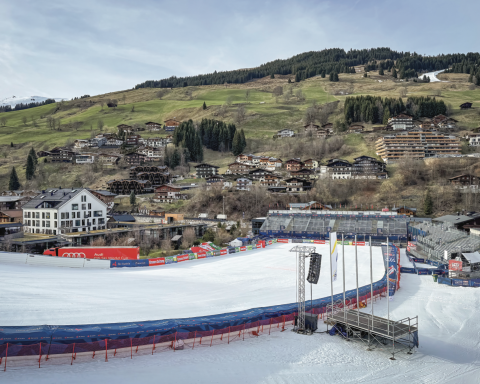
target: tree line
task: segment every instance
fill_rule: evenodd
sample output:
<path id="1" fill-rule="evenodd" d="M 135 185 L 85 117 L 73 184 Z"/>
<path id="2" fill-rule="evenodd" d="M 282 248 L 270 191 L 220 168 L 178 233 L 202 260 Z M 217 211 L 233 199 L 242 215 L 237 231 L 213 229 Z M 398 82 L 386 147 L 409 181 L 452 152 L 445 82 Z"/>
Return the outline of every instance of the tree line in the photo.
<path id="1" fill-rule="evenodd" d="M 0 112 L 6 112 L 15 111 L 32 108 L 49 104 L 51 104 L 57 102 L 53 99 L 47 99 L 44 101 L 40 102 L 22 103 L 16 104 L 14 108 L 13 109 L 10 105 L 0 106 Z"/>
<path id="2" fill-rule="evenodd" d="M 401 113 L 405 113 L 412 116 L 416 119 L 422 117 L 427 117 L 431 118 L 437 115 L 447 113 L 447 107 L 443 100 L 437 100 L 433 97 L 426 96 L 416 97 L 409 97 L 405 104 L 401 98 L 384 98 L 377 96 L 357 96 L 355 97 L 347 97 L 345 101 L 344 110 L 344 115 L 345 121 L 349 124 L 356 122 L 370 122 L 373 124 L 387 124 L 389 118 L 397 115 Z"/>

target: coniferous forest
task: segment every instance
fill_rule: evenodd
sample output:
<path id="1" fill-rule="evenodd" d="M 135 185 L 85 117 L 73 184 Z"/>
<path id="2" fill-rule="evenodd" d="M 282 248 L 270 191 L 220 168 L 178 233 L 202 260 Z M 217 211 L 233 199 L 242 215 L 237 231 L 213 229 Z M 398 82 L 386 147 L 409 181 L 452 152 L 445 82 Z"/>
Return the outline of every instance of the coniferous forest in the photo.
<path id="1" fill-rule="evenodd" d="M 16 104 L 14 108 L 13 109 L 10 105 L 0 106 L 0 112 L 6 112 L 15 111 L 32 108 L 49 104 L 55 103 L 55 99 L 47 99 L 47 100 L 40 102 L 22 103 Z"/>
<path id="2" fill-rule="evenodd" d="M 409 97 L 405 104 L 401 98 L 384 98 L 377 96 L 358 96 L 356 97 L 347 97 L 345 101 L 344 112 L 345 120 L 348 124 L 355 122 L 370 122 L 373 124 L 387 124 L 389 118 L 401 113 L 406 113 L 412 116 L 416 119 L 422 117 L 426 117 L 431 118 L 440 114 L 446 114 L 447 108 L 443 100 L 437 100 L 433 97 Z"/>
<path id="3" fill-rule="evenodd" d="M 295 81 L 301 81 L 319 75 L 324 76 L 331 73 L 354 73 L 354 66 L 365 65 L 371 70 L 380 68 L 389 71 L 393 68 L 400 78 L 417 77 L 417 72 L 446 69 L 455 65 L 461 65 L 462 71 L 466 64 L 469 68 L 474 65 L 478 70 L 480 63 L 480 53 L 456 54 L 444 54 L 436 56 L 423 56 L 416 53 L 394 51 L 389 48 L 378 48 L 346 51 L 342 49 L 335 48 L 303 53 L 284 60 L 277 59 L 254 68 L 219 72 L 186 77 L 179 77 L 173 76 L 169 78 L 160 80 L 149 80 L 135 86 L 135 88 L 169 88 L 231 83 L 242 83 L 274 74 L 295 76 Z"/>

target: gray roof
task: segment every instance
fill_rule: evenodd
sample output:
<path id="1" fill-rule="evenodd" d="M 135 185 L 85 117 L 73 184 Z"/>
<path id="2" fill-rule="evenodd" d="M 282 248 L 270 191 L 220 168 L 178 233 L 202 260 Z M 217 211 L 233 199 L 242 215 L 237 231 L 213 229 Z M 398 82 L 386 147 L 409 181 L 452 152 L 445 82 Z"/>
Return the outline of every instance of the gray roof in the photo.
<path id="1" fill-rule="evenodd" d="M 110 216 L 116 221 L 123 222 L 134 222 L 136 221 L 134 217 L 134 216 L 128 214 L 125 214 L 121 215 L 114 215 Z"/>
<path id="2" fill-rule="evenodd" d="M 116 194 L 109 191 L 101 190 L 95 190 L 93 191 L 101 195 L 106 196 L 117 196 Z"/>
<path id="3" fill-rule="evenodd" d="M 433 219 L 433 221 L 438 221 L 447 223 L 458 224 L 465 223 L 473 220 L 476 218 L 480 217 L 480 214 L 476 214 L 471 216 L 461 215 L 448 215 L 442 216 L 438 218 Z"/>
<path id="4" fill-rule="evenodd" d="M 23 196 L 0 196 L 0 203 L 13 202 L 19 201 L 20 200 L 24 198 Z"/>
<path id="5" fill-rule="evenodd" d="M 471 263 L 480 263 L 480 254 L 477 250 L 476 252 L 470 253 L 462 253 L 463 256 Z"/>
<path id="6" fill-rule="evenodd" d="M 25 204 L 22 209 L 47 208 L 58 208 L 83 191 L 87 189 L 83 188 L 71 189 L 64 188 L 62 189 L 49 189 L 44 191 Z"/>

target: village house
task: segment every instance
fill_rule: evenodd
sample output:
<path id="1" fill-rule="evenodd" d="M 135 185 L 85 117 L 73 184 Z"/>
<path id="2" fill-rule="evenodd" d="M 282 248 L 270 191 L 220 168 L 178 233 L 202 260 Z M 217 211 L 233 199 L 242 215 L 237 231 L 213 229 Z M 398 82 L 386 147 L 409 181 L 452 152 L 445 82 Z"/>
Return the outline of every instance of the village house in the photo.
<path id="1" fill-rule="evenodd" d="M 263 180 L 260 181 L 260 185 L 264 187 L 279 186 L 281 181 L 281 178 L 278 176 L 271 174 L 269 174 L 264 176 Z"/>
<path id="2" fill-rule="evenodd" d="M 480 144 L 480 133 L 472 133 L 468 135 L 467 138 L 469 141 L 469 145 L 472 146 L 479 146 Z"/>
<path id="3" fill-rule="evenodd" d="M 273 172 L 263 169 L 256 169 L 252 170 L 248 173 L 250 178 L 254 180 L 264 180 L 265 176 L 267 175 L 271 175 L 272 173 Z"/>
<path id="4" fill-rule="evenodd" d="M 469 102 L 467 102 L 460 105 L 461 110 L 462 109 L 470 109 L 472 107 L 473 103 Z"/>
<path id="5" fill-rule="evenodd" d="M 150 132 L 155 131 L 160 131 L 162 127 L 162 125 L 161 123 L 151 122 L 147 122 L 146 124 L 145 122 L 146 130 L 147 128 Z"/>
<path id="6" fill-rule="evenodd" d="M 55 147 L 50 151 L 43 153 L 42 154 L 42 155 L 50 157 L 52 162 L 73 162 L 74 159 L 76 154 L 75 152 L 70 150 L 67 148 Z"/>
<path id="7" fill-rule="evenodd" d="M 77 149 L 82 149 L 88 147 L 89 147 L 89 140 L 83 139 L 78 139 L 74 141 L 74 148 Z"/>
<path id="8" fill-rule="evenodd" d="M 238 178 L 236 181 L 236 190 L 241 191 L 249 191 L 252 187 L 253 183 L 251 179 L 247 178 Z"/>
<path id="9" fill-rule="evenodd" d="M 183 189 L 169 185 L 161 185 L 155 189 L 155 198 L 154 196 L 155 201 L 166 203 L 173 203 L 179 200 L 186 200 L 189 195 L 181 193 Z"/>
<path id="10" fill-rule="evenodd" d="M 139 143 L 149 147 L 158 148 L 166 147 L 168 143 L 166 138 L 140 138 L 139 141 Z"/>
<path id="11" fill-rule="evenodd" d="M 462 189 L 467 188 L 474 188 L 474 189 L 478 188 L 479 182 L 479 178 L 476 176 L 469 174 L 463 174 L 448 179 L 451 185 L 456 186 L 454 187 Z"/>
<path id="12" fill-rule="evenodd" d="M 253 166 L 246 164 L 244 164 L 239 162 L 235 162 L 228 165 L 228 169 L 225 173 L 227 174 L 238 175 L 248 174 L 253 167 Z"/>
<path id="13" fill-rule="evenodd" d="M 348 133 L 363 133 L 363 132 L 365 128 L 363 125 L 359 124 L 352 124 L 348 129 Z"/>
<path id="14" fill-rule="evenodd" d="M 170 174 L 168 171 L 168 167 L 164 166 L 140 165 L 142 166 L 136 165 L 138 166 L 132 166 L 129 171 L 129 178 L 133 180 L 147 180 L 154 186 L 168 184 L 170 180 Z"/>
<path id="15" fill-rule="evenodd" d="M 352 165 L 352 176 L 365 175 L 379 175 L 385 173 L 386 175 L 386 165 L 384 162 L 368 156 L 361 156 L 354 159 L 354 163 Z"/>
<path id="16" fill-rule="evenodd" d="M 310 124 L 304 125 L 304 133 L 307 134 L 311 133 L 314 136 L 316 136 L 317 131 L 320 127 L 321 126 L 312 123 L 308 123 Z"/>
<path id="17" fill-rule="evenodd" d="M 95 161 L 95 154 L 87 153 L 80 153 L 75 155 L 75 164 L 93 164 Z"/>
<path id="18" fill-rule="evenodd" d="M 212 184 L 222 183 L 222 185 L 224 181 L 224 177 L 220 175 L 216 174 L 218 175 L 213 175 L 206 178 L 206 183 L 211 185 Z"/>
<path id="19" fill-rule="evenodd" d="M 111 154 L 102 153 L 97 155 L 97 158 L 99 162 L 107 166 L 111 166 L 118 165 L 119 159 L 120 161 L 120 156 L 112 154 Z"/>
<path id="20" fill-rule="evenodd" d="M 218 169 L 219 167 L 212 165 L 204 163 L 195 166 L 196 172 L 196 177 L 199 178 L 206 178 L 212 176 L 214 176 L 218 174 Z"/>
<path id="21" fill-rule="evenodd" d="M 321 128 L 327 131 L 329 135 L 332 135 L 334 132 L 334 128 L 333 123 L 327 122 L 327 123 L 322 125 Z"/>
<path id="22" fill-rule="evenodd" d="M 293 130 L 289 129 L 283 129 L 278 131 L 274 137 L 280 138 L 293 137 L 295 136 L 295 134 Z"/>
<path id="23" fill-rule="evenodd" d="M 136 165 L 140 165 L 146 162 L 147 160 L 145 155 L 144 154 L 136 153 L 129 153 L 124 155 L 124 159 L 127 164 L 135 166 Z"/>
<path id="24" fill-rule="evenodd" d="M 352 167 L 351 163 L 346 160 L 338 159 L 330 159 L 327 164 L 327 171 L 331 178 L 335 180 L 336 179 L 352 179 Z"/>
<path id="25" fill-rule="evenodd" d="M 140 135 L 136 134 L 134 135 L 130 135 L 126 138 L 125 142 L 127 146 L 137 146 L 139 145 L 139 141 L 141 137 Z"/>
<path id="26" fill-rule="evenodd" d="M 297 171 L 304 167 L 303 161 L 302 163 L 300 160 L 301 159 L 291 159 L 285 162 L 285 164 L 286 170 L 291 172 L 292 171 Z"/>
<path id="27" fill-rule="evenodd" d="M 89 147 L 99 148 L 105 145 L 107 141 L 108 140 L 104 137 L 102 137 L 96 136 L 89 141 Z"/>
<path id="28" fill-rule="evenodd" d="M 153 192 L 152 182 L 145 180 L 119 179 L 121 180 L 112 180 L 107 182 L 107 189 L 111 192 L 118 195 L 130 195 L 133 191 L 135 195 L 151 193 Z"/>
<path id="29" fill-rule="evenodd" d="M 289 176 L 301 179 L 306 180 L 314 179 L 316 177 L 314 171 L 310 169 L 303 168 L 297 171 L 291 171 Z"/>
<path id="30" fill-rule="evenodd" d="M 409 115 L 402 113 L 392 117 L 388 120 L 388 125 L 392 126 L 393 130 L 409 130 L 414 128 L 413 119 L 413 117 Z"/>
<path id="31" fill-rule="evenodd" d="M 23 221 L 23 212 L 20 208 L 19 210 L 12 210 L 0 211 L 0 223 L 22 223 Z"/>
<path id="32" fill-rule="evenodd" d="M 247 164 L 252 164 L 252 161 L 253 155 L 249 155 L 241 154 L 237 156 L 236 161 L 237 162 Z"/>
<path id="33" fill-rule="evenodd" d="M 138 150 L 137 149 L 137 153 L 139 153 L 145 155 L 145 161 L 160 161 L 164 156 L 164 148 L 145 147 Z"/>
<path id="34" fill-rule="evenodd" d="M 286 186 L 286 192 L 294 193 L 297 192 L 303 192 L 307 191 L 311 189 L 311 183 L 305 180 L 297 178 L 290 178 L 285 180 Z"/>
<path id="35" fill-rule="evenodd" d="M 120 135 L 123 131 L 124 132 L 127 134 L 133 132 L 133 130 L 132 126 L 124 124 L 121 124 L 117 126 L 117 131 Z"/>
<path id="36" fill-rule="evenodd" d="M 112 138 L 108 138 L 105 144 L 106 147 L 115 148 L 117 148 L 121 146 L 124 142 L 124 141 L 114 137 Z"/>
<path id="37" fill-rule="evenodd" d="M 105 204 L 110 205 L 114 203 L 114 200 L 117 195 L 109 191 L 103 190 L 89 190 L 91 194 L 98 198 L 100 200 L 104 202 Z"/>
<path id="38" fill-rule="evenodd" d="M 26 203 L 30 201 L 32 197 L 30 196 L 0 196 L 0 209 L 1 211 L 12 210 L 17 210 L 22 208 Z"/>
<path id="39" fill-rule="evenodd" d="M 308 159 L 304 161 L 304 168 L 314 170 L 318 168 L 319 166 L 318 160 Z"/>
<path id="40" fill-rule="evenodd" d="M 164 121 L 164 127 L 165 131 L 169 132 L 173 132 L 180 124 L 180 122 L 176 120 L 172 119 L 171 119 Z"/>
<path id="41" fill-rule="evenodd" d="M 416 216 L 417 209 L 415 208 L 401 207 L 397 208 L 393 207 L 395 208 L 392 208 L 392 211 L 397 213 L 399 215 L 405 215 L 409 217 L 413 217 Z"/>
<path id="42" fill-rule="evenodd" d="M 283 161 L 280 159 L 275 158 L 271 157 L 270 159 L 269 157 L 269 168 L 267 169 L 271 170 L 271 168 L 275 169 L 277 168 L 281 168 L 283 164 Z"/>

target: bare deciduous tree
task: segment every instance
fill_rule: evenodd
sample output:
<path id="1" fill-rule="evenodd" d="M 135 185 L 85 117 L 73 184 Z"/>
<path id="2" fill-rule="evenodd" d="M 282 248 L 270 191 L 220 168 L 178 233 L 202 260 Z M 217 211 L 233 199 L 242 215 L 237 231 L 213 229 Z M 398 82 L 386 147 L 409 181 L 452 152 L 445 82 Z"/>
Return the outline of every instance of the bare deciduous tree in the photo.
<path id="1" fill-rule="evenodd" d="M 192 228 L 186 228 L 183 233 L 181 246 L 182 246 L 183 249 L 187 249 L 191 247 L 196 239 L 196 237 L 195 230 Z"/>
<path id="2" fill-rule="evenodd" d="M 246 117 L 246 113 L 245 106 L 243 105 L 239 105 L 237 109 L 235 117 L 235 121 L 238 123 L 242 123 L 245 119 Z"/>
<path id="3" fill-rule="evenodd" d="M 248 88 L 245 93 L 245 100 L 248 102 L 250 95 L 250 91 Z"/>
<path id="4" fill-rule="evenodd" d="M 273 89 L 272 94 L 273 96 L 277 97 L 283 95 L 283 88 L 281 86 L 277 86 Z"/>

